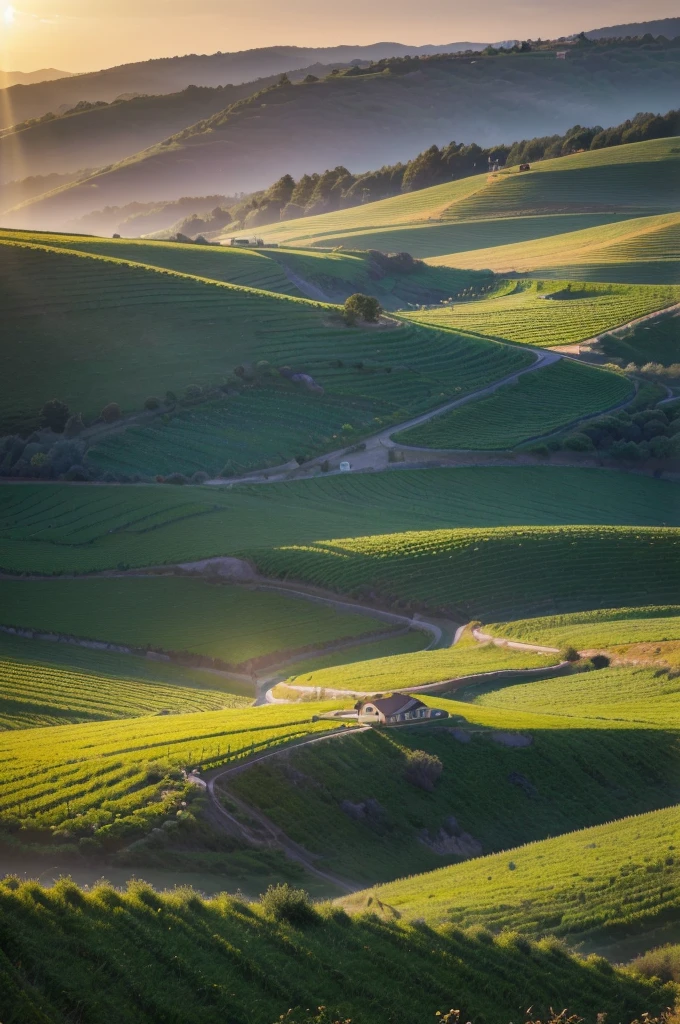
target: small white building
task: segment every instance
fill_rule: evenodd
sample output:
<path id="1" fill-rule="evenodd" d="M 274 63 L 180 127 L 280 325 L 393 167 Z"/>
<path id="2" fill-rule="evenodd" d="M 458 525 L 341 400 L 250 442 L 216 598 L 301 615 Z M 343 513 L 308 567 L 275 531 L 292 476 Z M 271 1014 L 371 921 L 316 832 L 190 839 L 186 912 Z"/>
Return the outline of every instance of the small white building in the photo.
<path id="1" fill-rule="evenodd" d="M 340 461 L 339 468 L 341 472 L 348 472 L 352 469 L 349 461 Z"/>
<path id="2" fill-rule="evenodd" d="M 394 693 L 389 696 L 359 701 L 355 707 L 357 713 L 358 721 L 363 724 L 370 724 L 391 725 L 405 722 L 448 717 L 448 712 L 428 706 L 418 699 L 403 693 Z"/>

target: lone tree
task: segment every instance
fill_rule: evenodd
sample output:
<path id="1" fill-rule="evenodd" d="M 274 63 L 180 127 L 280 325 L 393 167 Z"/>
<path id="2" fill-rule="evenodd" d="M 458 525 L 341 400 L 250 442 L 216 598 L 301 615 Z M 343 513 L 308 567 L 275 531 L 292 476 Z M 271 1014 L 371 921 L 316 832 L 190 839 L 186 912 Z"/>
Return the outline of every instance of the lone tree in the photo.
<path id="1" fill-rule="evenodd" d="M 377 322 L 382 310 L 381 306 L 375 297 L 366 295 L 362 293 L 355 293 L 346 299 L 343 309 L 344 318 L 347 324 L 353 325 L 360 319 L 366 322 L 373 323 Z"/>
<path id="2" fill-rule="evenodd" d="M 46 402 L 41 411 L 40 422 L 42 427 L 48 428 L 57 433 L 62 433 L 70 414 L 67 404 L 55 399 Z"/>

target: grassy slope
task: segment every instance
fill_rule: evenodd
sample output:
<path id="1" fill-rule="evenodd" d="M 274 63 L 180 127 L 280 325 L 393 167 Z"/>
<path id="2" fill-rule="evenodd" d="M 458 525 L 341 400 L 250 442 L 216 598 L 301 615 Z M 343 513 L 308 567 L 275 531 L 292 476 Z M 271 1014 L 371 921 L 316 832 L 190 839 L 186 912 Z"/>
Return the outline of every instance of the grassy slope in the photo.
<path id="1" fill-rule="evenodd" d="M 258 551 L 253 555 L 260 569 L 267 574 L 306 580 L 348 593 L 367 590 L 412 604 L 445 609 L 462 620 L 478 617 L 491 619 L 631 604 L 635 601 L 664 604 L 673 600 L 677 592 L 677 575 L 680 570 L 680 536 L 677 530 L 605 527 L 527 528 L 487 530 L 431 531 L 334 540 Z"/>
<path id="2" fill-rule="evenodd" d="M 268 238 L 289 244 L 342 245 L 352 247 L 404 248 L 418 256 L 440 256 L 447 265 L 487 268 L 486 249 L 491 246 L 527 243 L 541 249 L 543 242 L 530 239 L 549 239 L 554 235 L 579 230 L 591 230 L 595 235 L 603 225 L 611 224 L 614 231 L 620 218 L 677 210 L 680 202 L 677 186 L 677 140 L 664 139 L 585 153 L 535 164 L 530 174 L 518 174 L 516 168 L 496 175 L 480 175 L 343 211 L 266 226 L 262 231 Z M 458 260 L 444 255 L 480 249 L 484 252 Z"/>
<path id="3" fill-rule="evenodd" d="M 500 687 L 477 685 L 461 690 L 461 699 L 494 711 L 539 714 L 579 720 L 586 716 L 591 719 L 614 720 L 620 725 L 628 722 L 630 728 L 643 728 L 651 724 L 661 728 L 678 728 L 680 724 L 680 685 L 675 677 L 652 669 L 636 668 L 610 668 L 605 670 L 531 682 L 527 684 L 511 684 Z"/>
<path id="4" fill-rule="evenodd" d="M 529 653 L 478 643 L 464 636 L 456 646 L 433 651 L 424 651 L 387 657 L 365 663 L 361 662 L 307 672 L 294 669 L 286 682 L 298 686 L 342 689 L 373 692 L 387 692 L 468 675 L 507 669 L 516 670 L 552 665 L 557 661 L 556 657 Z"/>
<path id="5" fill-rule="evenodd" d="M 614 644 L 623 644 L 641 641 L 659 641 L 680 639 L 680 606 L 673 606 L 599 609 L 595 611 L 493 624 L 488 630 L 495 635 L 550 646 L 561 646 L 572 645 L 582 649 Z"/>
<path id="6" fill-rule="evenodd" d="M 677 212 L 631 219 L 625 222 L 559 234 L 533 241 L 478 250 L 468 253 L 437 257 L 432 262 L 436 265 L 449 265 L 471 269 L 490 269 L 497 273 L 514 273 L 592 281 L 610 281 L 626 283 L 678 283 L 680 279 L 679 263 L 680 253 L 680 216 Z"/>
<path id="7" fill-rule="evenodd" d="M 407 445 L 424 447 L 491 450 L 511 448 L 526 441 L 549 434 L 579 419 L 621 404 L 634 393 L 633 386 L 627 377 L 563 358 L 554 364 L 522 377 L 516 382 L 506 385 L 491 395 L 434 418 L 427 422 L 394 435 L 395 440 Z"/>
<path id="8" fill-rule="evenodd" d="M 680 301 L 680 288 L 666 286 L 578 285 L 550 280 L 546 281 L 518 282 L 512 289 L 506 288 L 489 298 L 408 315 L 416 322 L 475 333 L 500 339 L 546 347 L 579 342 Z"/>
<path id="9" fill-rule="evenodd" d="M 345 915 L 327 908 L 315 925 L 299 928 L 265 918 L 260 909 L 222 895 L 209 902 L 186 890 L 160 895 L 141 883 L 133 883 L 124 894 L 103 885 L 86 894 L 67 881 L 48 891 L 31 882 L 17 887 L 11 880 L 0 886 L 0 938 L 11 955 L 0 954 L 4 1017 L 27 1024 L 66 1024 L 76 1011 L 81 1024 L 140 1024 L 150 1018 L 205 1024 L 226 1018 L 233 1024 L 270 1024 L 293 1006 L 314 1007 L 322 1003 L 363 1024 L 424 1024 L 456 1000 L 474 1020 L 511 1020 L 518 1009 L 533 1003 L 536 1012 L 567 1003 L 591 1023 L 604 1007 L 617 1021 L 659 1009 L 671 1001 L 671 990 L 614 969 L 599 961 L 583 962 L 551 943 L 534 944 L 459 932 L 437 933 L 397 923 L 383 923 L 374 917 L 349 920 Z M 419 984 L 404 984 L 404 977 L 417 976 Z"/>
<path id="10" fill-rule="evenodd" d="M 680 361 L 680 318 L 672 316 L 657 321 L 651 324 L 643 324 L 621 336 L 608 336 L 600 342 L 599 349 L 608 356 L 618 358 L 641 365 L 651 361 L 669 365 Z"/>
<path id="11" fill-rule="evenodd" d="M 518 928 L 527 935 L 555 934 L 589 942 L 650 929 L 676 915 L 679 884 L 677 849 L 680 832 L 680 811 L 674 807 L 576 832 L 389 884 L 347 899 L 347 905 L 364 908 L 370 896 L 394 908 L 406 918 L 423 917 L 430 924 L 448 921 L 456 925 L 479 923 L 496 930 L 503 927 Z"/>
<path id="12" fill-rule="evenodd" d="M 137 647 L 181 651 L 217 658 L 236 666 L 260 656 L 301 649 L 388 631 L 394 627 L 379 620 L 271 592 L 233 586 L 211 585 L 201 580 L 172 577 L 29 581 L 0 581 L 0 616 L 4 624 L 101 640 Z"/>
<path id="13" fill-rule="evenodd" d="M 611 670 L 606 684 L 596 672 L 590 684 L 614 696 L 614 704 L 575 703 L 570 715 L 560 701 L 552 713 L 548 691 L 562 685 L 578 699 L 578 688 L 571 678 L 521 683 L 499 692 L 546 690 L 545 701 L 506 703 L 491 704 L 493 692 L 483 706 L 427 697 L 425 701 L 447 709 L 455 719 L 429 727 L 421 725 L 351 736 L 339 743 L 301 749 L 285 759 L 256 765 L 230 780 L 228 788 L 262 810 L 292 837 L 322 857 L 325 866 L 365 884 L 426 870 L 439 864 L 494 851 L 675 803 L 679 796 L 678 773 L 677 715 L 665 722 L 661 713 L 646 720 L 626 719 L 624 703 L 616 704 L 617 671 Z M 404 776 L 409 750 L 422 749 L 440 758 L 444 771 L 431 794 L 411 785 Z M 462 833 L 472 836 L 480 846 L 432 850 L 426 843 Z M 530 737 L 530 746 L 511 748 L 493 739 L 522 720 L 521 736 Z M 647 672 L 647 696 L 652 697 L 653 673 Z M 480 711 L 485 722 L 474 722 Z"/>
<path id="14" fill-rule="evenodd" d="M 102 846 L 116 848 L 125 840 L 135 839 L 168 820 L 182 818 L 181 800 L 191 800 L 198 791 L 186 783 L 180 772 L 184 767 L 220 765 L 312 733 L 333 730 L 334 722 L 311 723 L 309 711 L 292 705 L 194 713 L 11 731 L 0 735 L 0 753 L 4 767 L 0 793 L 0 823 L 10 830 L 10 842 L 68 843 L 93 834 Z M 321 709 L 338 705 L 322 704 Z M 15 832 L 20 825 L 26 832 Z"/>
<path id="15" fill-rule="evenodd" d="M 56 483 L 0 487 L 0 565 L 7 570 L 46 573 L 114 568 L 122 562 L 135 566 L 184 561 L 232 553 L 261 545 L 263 540 L 272 545 L 308 544 L 329 537 L 362 537 L 373 533 L 450 528 L 564 524 L 680 525 L 680 503 L 677 483 L 610 471 L 520 467 L 416 470 L 365 476 L 339 476 L 263 486 L 240 486 L 233 489 L 134 486 L 84 487 Z"/>
<path id="16" fill-rule="evenodd" d="M 11 335 L 6 378 L 4 423 L 12 425 L 27 419 L 32 424 L 43 402 L 57 396 L 86 415 L 97 414 L 108 401 L 118 401 L 124 410 L 140 409 L 146 397 L 171 389 L 181 393 L 189 383 L 220 384 L 239 363 L 269 359 L 274 366 L 293 365 L 317 377 L 329 394 L 357 404 L 360 418 L 368 405 L 376 412 L 398 414 L 435 405 L 450 395 L 470 391 L 525 364 L 525 355 L 518 349 L 473 338 L 465 339 L 408 324 L 392 330 L 349 329 L 329 321 L 336 308 L 309 301 L 102 257 L 44 247 L 7 242 L 0 246 L 7 322 Z M 426 354 L 416 366 L 408 366 L 414 348 L 426 340 Z M 318 397 L 296 389 L 295 397 L 302 406 Z M 389 362 L 380 347 L 389 344 Z"/>
<path id="17" fill-rule="evenodd" d="M 2 634 L 0 638 L 0 730 L 133 717 L 158 713 L 212 710 L 244 706 L 253 698 L 244 695 L 246 686 L 201 671 L 104 652 L 25 639 Z"/>

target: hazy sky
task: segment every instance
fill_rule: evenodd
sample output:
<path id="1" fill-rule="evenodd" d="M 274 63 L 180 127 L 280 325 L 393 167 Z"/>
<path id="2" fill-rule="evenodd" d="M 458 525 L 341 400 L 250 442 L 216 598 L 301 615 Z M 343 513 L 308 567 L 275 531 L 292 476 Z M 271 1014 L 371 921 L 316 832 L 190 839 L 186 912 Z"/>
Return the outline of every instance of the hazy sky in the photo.
<path id="1" fill-rule="evenodd" d="M 678 15 L 678 0 L 487 0 L 475 3 L 465 0 L 329 0 L 12 0 L 0 0 L 0 68 L 7 70 L 32 70 L 48 66 L 73 71 L 83 71 L 154 57 L 236 50 L 281 43 L 318 46 L 391 40 L 414 44 L 472 41 L 494 41 L 511 38 L 552 37 L 606 25 Z"/>

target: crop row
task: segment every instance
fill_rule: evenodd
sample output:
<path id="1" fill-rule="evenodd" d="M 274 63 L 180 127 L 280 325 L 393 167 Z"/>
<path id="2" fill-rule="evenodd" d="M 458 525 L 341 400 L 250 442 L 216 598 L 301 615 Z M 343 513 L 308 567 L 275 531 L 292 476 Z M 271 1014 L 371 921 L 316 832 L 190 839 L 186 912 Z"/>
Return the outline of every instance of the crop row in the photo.
<path id="1" fill-rule="evenodd" d="M 489 627 L 489 631 L 498 636 L 549 646 L 564 646 L 571 645 L 581 649 L 585 649 L 607 645 L 616 645 L 651 641 L 680 640 L 680 607 L 676 605 L 663 606 L 616 608 L 606 608 L 566 615 L 549 616 L 506 623 L 496 623 Z"/>
<path id="2" fill-rule="evenodd" d="M 151 648 L 190 653 L 218 659 L 235 666 L 261 656 L 301 649 L 388 631 L 394 627 L 364 615 L 337 611 L 331 606 L 268 591 L 221 585 L 210 585 L 199 579 L 154 576 L 26 581 L 0 580 L 0 621 L 6 625 L 106 641 L 136 648 Z"/>
<path id="3" fill-rule="evenodd" d="M 533 614 L 547 614 L 580 609 L 631 605 L 635 601 L 670 603 L 677 595 L 677 580 L 680 569 L 680 535 L 677 530 L 604 527 L 566 527 L 558 529 L 540 528 L 502 528 L 495 530 L 444 530 L 373 536 L 286 546 L 251 553 L 259 568 L 267 574 L 304 580 L 349 593 L 368 588 L 386 597 L 433 608 L 446 608 L 457 616 L 490 620 Z"/>
<path id="4" fill-rule="evenodd" d="M 395 440 L 404 444 L 418 447 L 490 450 L 511 448 L 528 440 L 548 434 L 579 419 L 620 404 L 633 394 L 633 386 L 626 377 L 571 360 L 561 359 L 551 365 L 520 377 L 518 381 L 504 386 L 489 396 L 467 404 L 395 435 Z"/>

